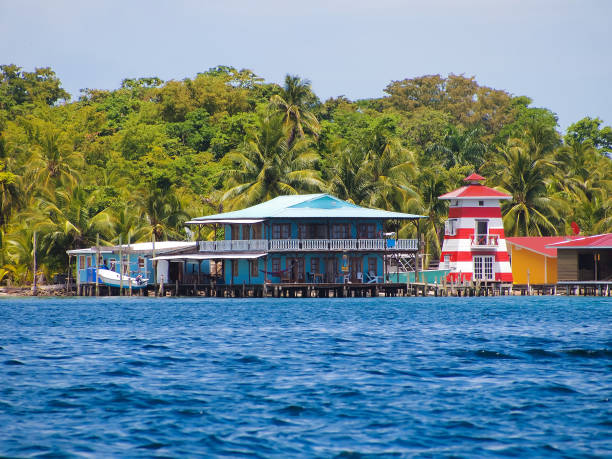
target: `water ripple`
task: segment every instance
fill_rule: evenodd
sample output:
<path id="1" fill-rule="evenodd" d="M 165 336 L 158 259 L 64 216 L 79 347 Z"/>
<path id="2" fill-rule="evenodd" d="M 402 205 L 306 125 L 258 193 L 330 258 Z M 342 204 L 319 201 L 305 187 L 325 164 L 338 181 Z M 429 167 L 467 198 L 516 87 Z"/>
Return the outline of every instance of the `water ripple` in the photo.
<path id="1" fill-rule="evenodd" d="M 35 457 L 327 457 L 350 458 L 427 457 L 611 457 L 612 407 L 612 313 L 607 298 L 518 297 L 514 298 L 426 298 L 275 300 L 158 299 L 144 298 L 3 299 L 0 304 L 0 456 Z"/>

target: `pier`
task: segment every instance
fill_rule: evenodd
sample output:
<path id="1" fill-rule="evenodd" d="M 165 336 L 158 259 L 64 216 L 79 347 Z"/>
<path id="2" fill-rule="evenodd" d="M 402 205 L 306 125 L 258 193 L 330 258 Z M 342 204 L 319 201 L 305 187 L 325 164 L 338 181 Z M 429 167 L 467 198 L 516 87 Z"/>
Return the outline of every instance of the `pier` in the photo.
<path id="1" fill-rule="evenodd" d="M 99 296 L 153 296 L 164 297 L 171 296 L 190 297 L 245 298 L 348 298 L 371 297 L 451 296 L 455 297 L 494 296 L 504 296 L 516 294 L 511 284 L 493 283 L 434 284 L 422 282 L 402 283 L 393 282 L 383 283 L 310 283 L 238 284 L 228 285 L 214 282 L 206 283 L 180 283 L 176 282 L 148 286 L 147 288 L 131 291 L 125 286 L 122 291 L 118 287 L 98 286 Z M 75 293 L 80 296 L 96 296 L 95 284 L 90 283 L 80 285 Z"/>

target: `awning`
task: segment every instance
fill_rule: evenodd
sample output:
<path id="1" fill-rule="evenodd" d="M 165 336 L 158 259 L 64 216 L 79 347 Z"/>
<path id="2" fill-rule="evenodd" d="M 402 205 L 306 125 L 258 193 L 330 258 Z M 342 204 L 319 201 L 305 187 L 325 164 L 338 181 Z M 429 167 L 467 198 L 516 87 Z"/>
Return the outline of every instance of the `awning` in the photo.
<path id="1" fill-rule="evenodd" d="M 266 253 L 238 253 L 234 254 L 228 253 L 222 254 L 196 254 L 174 255 L 160 256 L 151 259 L 154 261 L 161 260 L 176 261 L 199 260 L 208 260 L 212 259 L 216 260 L 221 259 L 256 259 L 262 257 L 266 255 Z"/>
<path id="2" fill-rule="evenodd" d="M 185 222 L 185 224 L 217 224 L 219 223 L 224 224 L 250 224 L 259 223 L 264 221 L 264 219 L 213 219 L 207 220 L 203 219 L 201 220 L 196 219 Z"/>

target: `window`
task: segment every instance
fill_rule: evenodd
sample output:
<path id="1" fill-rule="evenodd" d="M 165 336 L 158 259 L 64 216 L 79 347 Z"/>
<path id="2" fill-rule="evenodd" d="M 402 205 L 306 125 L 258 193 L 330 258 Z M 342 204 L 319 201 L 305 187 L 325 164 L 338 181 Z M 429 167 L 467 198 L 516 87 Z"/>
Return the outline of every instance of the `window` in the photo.
<path id="1" fill-rule="evenodd" d="M 320 260 L 317 258 L 312 258 L 311 261 L 311 267 L 310 271 L 312 274 L 316 274 L 320 273 Z"/>
<path id="2" fill-rule="evenodd" d="M 145 264 L 145 259 L 142 257 L 138 257 L 138 269 L 139 271 L 144 270 Z"/>
<path id="3" fill-rule="evenodd" d="M 231 263 L 232 277 L 237 277 L 238 275 L 238 260 L 231 260 Z"/>
<path id="4" fill-rule="evenodd" d="M 88 268 L 91 267 L 92 263 L 92 258 L 91 256 L 87 256 L 86 258 L 87 262 L 87 266 Z"/>
<path id="5" fill-rule="evenodd" d="M 473 258 L 474 270 L 474 276 L 473 276 L 475 280 L 494 280 L 494 256 L 477 256 Z"/>
<path id="6" fill-rule="evenodd" d="M 478 203 L 479 206 L 484 206 L 484 201 L 479 201 L 479 205 Z"/>
<path id="7" fill-rule="evenodd" d="M 350 228 L 349 224 L 333 224 L 332 227 L 332 238 L 337 239 L 346 239 L 350 238 Z"/>
<path id="8" fill-rule="evenodd" d="M 445 235 L 450 236 L 455 236 L 456 234 L 456 230 L 457 220 L 455 219 L 450 219 L 445 222 Z"/>
<path id="9" fill-rule="evenodd" d="M 272 239 L 289 239 L 290 237 L 290 228 L 291 230 L 290 224 L 273 224 L 272 227 Z"/>
<path id="10" fill-rule="evenodd" d="M 280 275 L 281 267 L 281 259 L 279 258 L 272 258 L 272 272 L 274 276 L 278 276 Z"/>
<path id="11" fill-rule="evenodd" d="M 377 258 L 375 257 L 369 257 L 368 260 L 368 272 L 372 275 L 376 276 L 377 274 Z"/>
<path id="12" fill-rule="evenodd" d="M 115 258 L 111 258 L 109 259 L 110 269 L 112 271 L 116 271 L 116 260 Z"/>
<path id="13" fill-rule="evenodd" d="M 263 239 L 263 224 L 261 223 L 257 223 L 259 224 L 254 224 L 252 227 L 252 238 L 255 239 Z"/>
<path id="14" fill-rule="evenodd" d="M 372 223 L 367 223 L 365 224 L 359 224 L 358 227 L 358 238 L 361 239 L 374 239 L 376 236 L 376 224 Z"/>
<path id="15" fill-rule="evenodd" d="M 234 225 L 230 225 L 231 235 L 231 240 L 239 240 L 240 238 L 240 225 L 236 224 L 232 224 Z"/>
<path id="16" fill-rule="evenodd" d="M 327 237 L 326 225 L 320 224 L 300 224 L 298 227 L 298 239 L 323 239 Z"/>
<path id="17" fill-rule="evenodd" d="M 259 274 L 258 267 L 258 263 L 259 265 L 258 259 L 254 259 L 250 261 L 251 275 L 253 277 L 257 277 Z"/>
<path id="18" fill-rule="evenodd" d="M 85 256 L 81 256 L 83 255 L 79 256 L 79 260 L 78 265 L 79 265 L 78 269 L 84 269 L 85 267 Z"/>

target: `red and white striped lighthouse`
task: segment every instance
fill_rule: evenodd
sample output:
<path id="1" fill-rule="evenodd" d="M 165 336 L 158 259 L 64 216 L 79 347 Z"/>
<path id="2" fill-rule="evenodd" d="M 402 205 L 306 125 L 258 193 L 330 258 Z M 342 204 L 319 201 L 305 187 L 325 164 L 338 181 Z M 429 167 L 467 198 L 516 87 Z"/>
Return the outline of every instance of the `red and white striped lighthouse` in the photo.
<path id="1" fill-rule="evenodd" d="M 440 261 L 440 267 L 451 270 L 446 280 L 457 282 L 475 280 L 510 283 L 513 279 L 505 239 L 500 206 L 500 200 L 511 199 L 511 196 L 485 186 L 480 183 L 486 178 L 474 173 L 466 178 L 467 185 L 439 197 L 450 201 L 449 216 L 445 226 L 445 234 Z"/>

